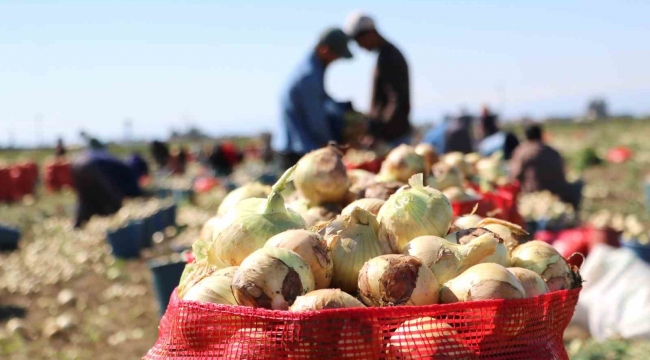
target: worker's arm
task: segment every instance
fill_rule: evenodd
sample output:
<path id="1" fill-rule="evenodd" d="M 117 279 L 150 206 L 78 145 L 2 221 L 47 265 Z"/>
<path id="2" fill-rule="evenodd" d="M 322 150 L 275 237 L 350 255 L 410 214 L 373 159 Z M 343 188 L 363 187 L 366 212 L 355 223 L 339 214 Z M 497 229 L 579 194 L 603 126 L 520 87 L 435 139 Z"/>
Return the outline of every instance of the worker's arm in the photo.
<path id="1" fill-rule="evenodd" d="M 295 89 L 292 94 L 298 106 L 301 110 L 303 116 L 301 120 L 308 135 L 312 143 L 319 147 L 324 146 L 331 140 L 339 140 L 340 134 L 334 133 L 335 129 L 341 129 L 343 112 L 341 107 L 337 106 L 335 102 L 328 98 L 319 82 L 305 79 L 299 88 Z"/>
<path id="2" fill-rule="evenodd" d="M 382 106 L 376 106 L 374 99 L 371 108 L 370 118 L 374 120 L 371 128 L 374 133 L 381 131 L 383 125 L 394 119 L 398 111 L 403 111 L 409 107 L 408 98 L 408 81 L 401 79 L 399 73 L 393 67 L 398 62 L 388 56 L 383 58 L 379 58 L 375 74 L 375 86 L 381 86 L 381 89 L 377 89 L 385 94 L 386 98 L 386 103 Z M 373 89 L 373 97 L 375 91 Z"/>

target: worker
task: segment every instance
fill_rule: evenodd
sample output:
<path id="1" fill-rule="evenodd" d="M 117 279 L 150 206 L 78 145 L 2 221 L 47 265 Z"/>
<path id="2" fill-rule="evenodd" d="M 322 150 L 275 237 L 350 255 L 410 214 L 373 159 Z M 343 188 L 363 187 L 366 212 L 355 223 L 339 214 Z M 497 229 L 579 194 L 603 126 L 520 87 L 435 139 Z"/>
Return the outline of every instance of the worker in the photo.
<path id="1" fill-rule="evenodd" d="M 160 169 L 167 167 L 169 161 L 170 155 L 168 147 L 166 143 L 156 140 L 151 143 L 150 150 L 151 154 L 159 168 Z"/>
<path id="2" fill-rule="evenodd" d="M 456 152 L 461 152 L 465 154 L 473 152 L 473 139 L 471 125 L 473 118 L 467 111 L 465 108 L 462 108 L 460 114 L 449 122 L 445 130 L 445 153 Z"/>
<path id="3" fill-rule="evenodd" d="M 435 149 L 438 154 L 445 154 L 445 136 L 447 128 L 452 119 L 451 115 L 445 115 L 442 121 L 428 130 L 424 137 L 423 142 L 432 145 Z"/>
<path id="4" fill-rule="evenodd" d="M 280 166 L 287 168 L 293 166 L 304 154 L 327 145 L 329 141 L 341 141 L 343 121 L 344 112 L 351 110 L 351 103 L 340 103 L 335 101 L 325 92 L 324 83 L 324 77 L 325 71 L 330 64 L 338 59 L 343 58 L 350 59 L 352 55 L 348 47 L 349 37 L 338 28 L 329 28 L 322 33 L 316 45 L 306 58 L 295 70 L 282 96 L 281 109 L 281 116 L 284 129 L 278 134 L 276 148 L 280 154 Z"/>
<path id="5" fill-rule="evenodd" d="M 582 182 L 571 184 L 565 179 L 564 163 L 560 154 L 554 149 L 543 142 L 543 132 L 540 125 L 532 124 L 525 128 L 526 140 L 516 148 L 510 161 L 510 173 L 512 180 L 520 180 L 522 192 L 529 193 L 547 190 L 556 195 L 564 202 L 572 204 L 577 211 L 580 203 Z"/>
<path id="6" fill-rule="evenodd" d="M 139 186 L 137 177 L 130 167 L 104 150 L 91 148 L 73 163 L 72 171 L 78 203 L 75 221 L 75 227 L 81 227 L 94 215 L 106 216 L 116 213 L 121 207 L 124 198 L 142 196 L 143 192 Z"/>
<path id="7" fill-rule="evenodd" d="M 55 149 L 55 155 L 56 159 L 61 159 L 65 157 L 67 151 L 63 142 L 63 139 L 58 137 L 57 142 Z"/>
<path id="8" fill-rule="evenodd" d="M 490 156 L 499 151 L 503 152 L 504 159 L 508 160 L 510 159 L 515 148 L 519 145 L 519 141 L 513 133 L 504 131 L 499 128 L 497 116 L 490 111 L 488 107 L 484 105 L 482 108 L 482 113 L 479 119 L 479 136 L 481 139 L 478 145 L 478 152 L 485 157 Z"/>
<path id="9" fill-rule="evenodd" d="M 372 86 L 370 111 L 368 115 L 370 122 L 370 134 L 378 141 L 386 143 L 389 147 L 395 147 L 401 144 L 408 144 L 412 142 L 412 128 L 409 120 L 410 110 L 410 89 L 408 65 L 401 51 L 379 33 L 374 20 L 368 15 L 362 12 L 354 12 L 349 15 L 346 21 L 345 30 L 349 37 L 354 39 L 361 48 L 370 51 L 377 52 L 377 59 Z"/>

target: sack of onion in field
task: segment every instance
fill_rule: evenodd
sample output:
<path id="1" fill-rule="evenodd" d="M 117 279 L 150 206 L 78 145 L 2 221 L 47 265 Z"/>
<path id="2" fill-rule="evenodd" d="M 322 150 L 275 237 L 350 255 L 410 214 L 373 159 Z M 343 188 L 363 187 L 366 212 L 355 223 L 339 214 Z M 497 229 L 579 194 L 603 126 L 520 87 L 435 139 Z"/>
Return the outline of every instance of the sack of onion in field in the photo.
<path id="1" fill-rule="evenodd" d="M 391 181 L 400 181 L 408 174 L 408 183 L 384 198 L 353 199 L 350 189 L 354 186 L 336 148 L 328 147 L 308 154 L 282 176 L 266 197 L 241 197 L 224 208 L 222 214 L 209 221 L 192 249 L 196 260 L 187 266 L 161 323 L 158 341 L 145 359 L 182 358 L 227 359 L 408 359 L 421 358 L 566 359 L 561 336 L 573 313 L 581 284 L 580 275 L 548 244 L 537 241 L 526 242 L 528 234 L 519 226 L 497 219 L 472 216 L 454 220 L 451 202 L 442 192 L 424 184 L 424 174 L 409 174 L 410 168 L 399 163 L 379 176 L 392 175 Z M 292 205 L 285 202 L 286 184 L 292 178 L 298 194 Z M 321 219 L 308 228 L 305 219 L 311 209 L 325 209 Z M 410 148 L 399 150 L 413 159 Z M 355 194 L 368 194 L 368 188 Z"/>

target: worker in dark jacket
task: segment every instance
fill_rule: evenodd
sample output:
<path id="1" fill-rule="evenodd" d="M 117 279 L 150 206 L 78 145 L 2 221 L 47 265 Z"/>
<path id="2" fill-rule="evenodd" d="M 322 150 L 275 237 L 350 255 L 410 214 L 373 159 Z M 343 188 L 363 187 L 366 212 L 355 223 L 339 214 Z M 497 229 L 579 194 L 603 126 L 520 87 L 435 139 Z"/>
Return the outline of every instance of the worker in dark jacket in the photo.
<path id="1" fill-rule="evenodd" d="M 170 158 L 170 154 L 168 146 L 164 142 L 158 141 L 153 141 L 150 148 L 151 154 L 157 164 L 159 169 L 165 168 L 168 164 Z"/>
<path id="2" fill-rule="evenodd" d="M 74 162 L 72 170 L 78 200 L 77 213 L 75 221 L 75 227 L 81 227 L 94 215 L 104 216 L 114 214 L 121 208 L 123 199 L 143 195 L 135 174 L 129 166 L 114 157 L 104 150 L 95 150 L 91 149 Z"/>
<path id="3" fill-rule="evenodd" d="M 473 138 L 471 128 L 471 124 L 474 118 L 464 110 L 463 110 L 459 116 L 450 121 L 445 130 L 445 153 L 456 152 L 461 152 L 465 154 L 473 152 Z"/>
<path id="4" fill-rule="evenodd" d="M 410 143 L 412 139 L 412 128 L 409 120 L 410 110 L 410 89 L 408 65 L 405 58 L 399 49 L 387 40 L 377 31 L 374 20 L 367 14 L 356 12 L 349 15 L 346 23 L 345 30 L 348 35 L 357 42 L 359 46 L 369 51 L 374 51 L 378 53 L 372 88 L 370 114 L 370 132 L 376 139 L 384 142 L 393 147 L 406 143 Z"/>
<path id="5" fill-rule="evenodd" d="M 538 125 L 534 124 L 527 127 L 525 131 L 526 136 L 526 140 L 516 148 L 510 161 L 510 172 L 511 178 L 520 181 L 522 192 L 527 193 L 547 190 L 556 195 L 564 202 L 572 204 L 577 209 L 580 203 L 582 183 L 579 182 L 574 184 L 567 182 L 565 175 L 563 159 L 557 151 L 543 142 L 542 128 Z"/>

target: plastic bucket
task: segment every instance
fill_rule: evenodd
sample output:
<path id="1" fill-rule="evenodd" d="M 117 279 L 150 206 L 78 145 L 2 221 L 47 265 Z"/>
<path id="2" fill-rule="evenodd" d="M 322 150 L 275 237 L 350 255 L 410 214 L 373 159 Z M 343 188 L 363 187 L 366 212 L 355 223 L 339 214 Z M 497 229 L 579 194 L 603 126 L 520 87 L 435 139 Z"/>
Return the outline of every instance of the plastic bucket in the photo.
<path id="1" fill-rule="evenodd" d="M 153 286 L 156 293 L 159 309 L 159 315 L 162 317 L 166 310 L 171 296 L 174 290 L 178 285 L 186 264 L 184 261 L 173 262 L 168 260 L 165 258 L 159 258 L 157 259 L 153 259 L 148 262 L 148 265 L 152 273 Z"/>
<path id="2" fill-rule="evenodd" d="M 166 226 L 165 222 L 166 220 L 166 214 L 163 210 L 159 210 L 152 215 L 153 226 L 154 232 L 158 232 L 164 230 Z"/>
<path id="3" fill-rule="evenodd" d="M 134 220 L 130 222 L 128 227 L 130 231 L 133 238 L 139 244 L 140 248 L 147 248 L 151 247 L 151 237 L 147 241 L 146 232 L 146 228 L 144 220 Z"/>
<path id="4" fill-rule="evenodd" d="M 134 233 L 131 229 L 131 226 L 126 226 L 116 230 L 107 232 L 107 240 L 111 246 L 113 255 L 117 258 L 126 259 L 130 259 L 139 258 L 140 254 L 140 243 L 133 237 Z"/>
<path id="5" fill-rule="evenodd" d="M 17 249 L 18 245 L 21 235 L 20 231 L 16 229 L 8 227 L 0 226 L 0 250 L 13 250 Z"/>
<path id="6" fill-rule="evenodd" d="M 622 246 L 630 250 L 635 253 L 638 257 L 645 261 L 645 262 L 650 264 L 650 246 L 646 245 L 642 245 L 638 243 L 634 242 L 626 241 L 621 241 Z"/>
<path id="7" fill-rule="evenodd" d="M 154 216 L 148 216 L 141 221 L 143 221 L 144 229 L 144 238 L 142 241 L 143 247 L 147 248 L 151 246 L 153 234 L 157 231 L 155 227 L 155 225 Z"/>
<path id="8" fill-rule="evenodd" d="M 177 205 L 173 204 L 161 210 L 163 214 L 163 223 L 165 227 L 170 226 L 175 226 L 176 224 L 176 215 Z"/>

